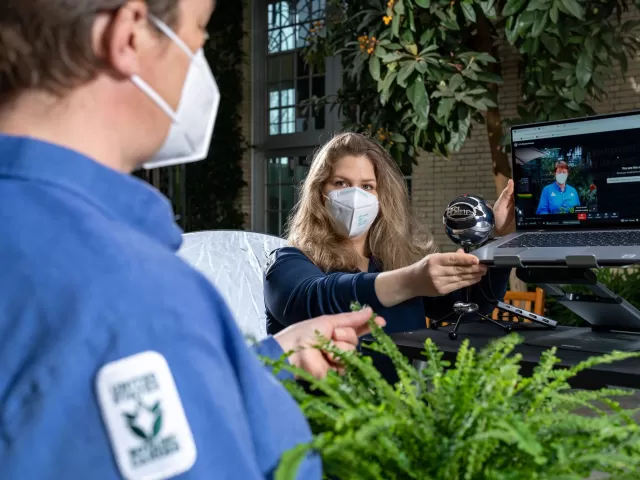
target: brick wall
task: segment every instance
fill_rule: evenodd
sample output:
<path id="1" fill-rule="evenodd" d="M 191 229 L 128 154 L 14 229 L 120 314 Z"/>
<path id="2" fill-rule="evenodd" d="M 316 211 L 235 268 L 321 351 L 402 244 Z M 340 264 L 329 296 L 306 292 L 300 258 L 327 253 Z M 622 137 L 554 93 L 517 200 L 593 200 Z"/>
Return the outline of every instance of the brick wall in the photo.
<path id="1" fill-rule="evenodd" d="M 252 136 L 252 111 L 251 107 L 252 85 L 251 54 L 251 37 L 250 32 L 252 32 L 251 11 L 251 2 L 245 2 L 244 21 L 244 29 L 246 33 L 243 42 L 243 48 L 246 56 L 243 65 L 243 104 L 241 109 L 242 115 L 242 122 L 241 126 L 246 142 L 250 145 Z M 249 148 L 245 153 L 241 162 L 243 173 L 243 178 L 247 185 L 241 191 L 238 199 L 241 210 L 245 216 L 245 222 L 244 226 L 245 230 L 251 230 L 251 151 Z"/>
<path id="2" fill-rule="evenodd" d="M 457 195 L 467 193 L 479 194 L 489 201 L 494 201 L 496 197 L 488 140 L 485 125 L 475 125 L 469 138 L 461 151 L 448 160 L 425 154 L 414 168 L 412 184 L 414 212 L 420 222 L 428 226 L 443 251 L 455 249 L 444 233 L 442 226 L 442 215 L 448 203 Z M 626 81 L 618 73 L 606 83 L 609 97 L 606 101 L 593 105 L 598 114 L 640 108 L 640 57 L 629 61 L 629 69 Z M 507 47 L 501 49 L 502 72 L 505 82 L 500 91 L 499 102 L 502 116 L 506 118 L 515 116 L 520 96 L 520 84 L 518 78 L 518 57 L 514 51 Z M 628 18 L 640 18 L 634 11 L 634 15 L 627 15 Z"/>

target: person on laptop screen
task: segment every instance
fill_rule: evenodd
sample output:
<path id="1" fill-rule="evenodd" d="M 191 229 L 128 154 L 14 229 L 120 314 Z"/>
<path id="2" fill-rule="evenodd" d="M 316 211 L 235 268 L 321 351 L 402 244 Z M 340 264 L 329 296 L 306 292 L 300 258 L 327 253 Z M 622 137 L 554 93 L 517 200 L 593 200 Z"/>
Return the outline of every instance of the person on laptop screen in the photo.
<path id="1" fill-rule="evenodd" d="M 555 182 L 546 186 L 542 191 L 536 214 L 557 214 L 570 213 L 572 209 L 580 205 L 580 200 L 576 189 L 566 183 L 569 172 L 569 165 L 564 161 L 558 161 L 555 165 Z"/>

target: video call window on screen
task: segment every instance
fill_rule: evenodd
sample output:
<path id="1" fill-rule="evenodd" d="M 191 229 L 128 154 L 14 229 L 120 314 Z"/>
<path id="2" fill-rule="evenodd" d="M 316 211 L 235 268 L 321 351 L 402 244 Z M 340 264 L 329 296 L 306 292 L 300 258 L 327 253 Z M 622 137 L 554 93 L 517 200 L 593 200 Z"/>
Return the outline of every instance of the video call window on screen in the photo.
<path id="1" fill-rule="evenodd" d="M 516 195 L 517 219 L 519 226 L 585 224 L 632 222 L 640 221 L 636 198 L 640 192 L 640 115 L 617 117 L 555 124 L 512 130 L 512 154 Z"/>

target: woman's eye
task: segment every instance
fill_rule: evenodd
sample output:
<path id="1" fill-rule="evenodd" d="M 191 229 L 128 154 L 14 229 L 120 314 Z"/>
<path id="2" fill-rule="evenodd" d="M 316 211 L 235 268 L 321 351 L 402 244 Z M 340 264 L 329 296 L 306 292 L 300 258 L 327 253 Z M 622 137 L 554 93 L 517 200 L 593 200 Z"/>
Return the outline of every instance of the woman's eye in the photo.
<path id="1" fill-rule="evenodd" d="M 369 185 L 365 185 L 364 187 L 363 185 L 363 189 L 366 190 L 373 190 L 373 186 Z"/>
<path id="2" fill-rule="evenodd" d="M 339 187 L 344 187 L 348 186 L 346 182 L 344 181 L 338 181 L 334 184 Z"/>

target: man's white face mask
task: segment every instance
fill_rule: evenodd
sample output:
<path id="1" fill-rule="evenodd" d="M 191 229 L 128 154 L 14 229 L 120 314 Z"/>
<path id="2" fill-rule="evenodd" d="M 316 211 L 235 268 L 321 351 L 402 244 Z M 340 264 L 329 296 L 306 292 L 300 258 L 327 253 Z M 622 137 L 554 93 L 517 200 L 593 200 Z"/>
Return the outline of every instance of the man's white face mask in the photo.
<path id="1" fill-rule="evenodd" d="M 220 94 L 217 84 L 205 57 L 203 49 L 193 53 L 183 41 L 163 22 L 151 15 L 151 21 L 189 56 L 191 62 L 184 84 L 177 112 L 174 112 L 165 100 L 143 80 L 137 75 L 131 78 L 132 82 L 139 88 L 171 118 L 172 122 L 169 133 L 161 149 L 142 166 L 149 169 L 187 163 L 201 160 L 207 157 L 220 100 Z"/>

